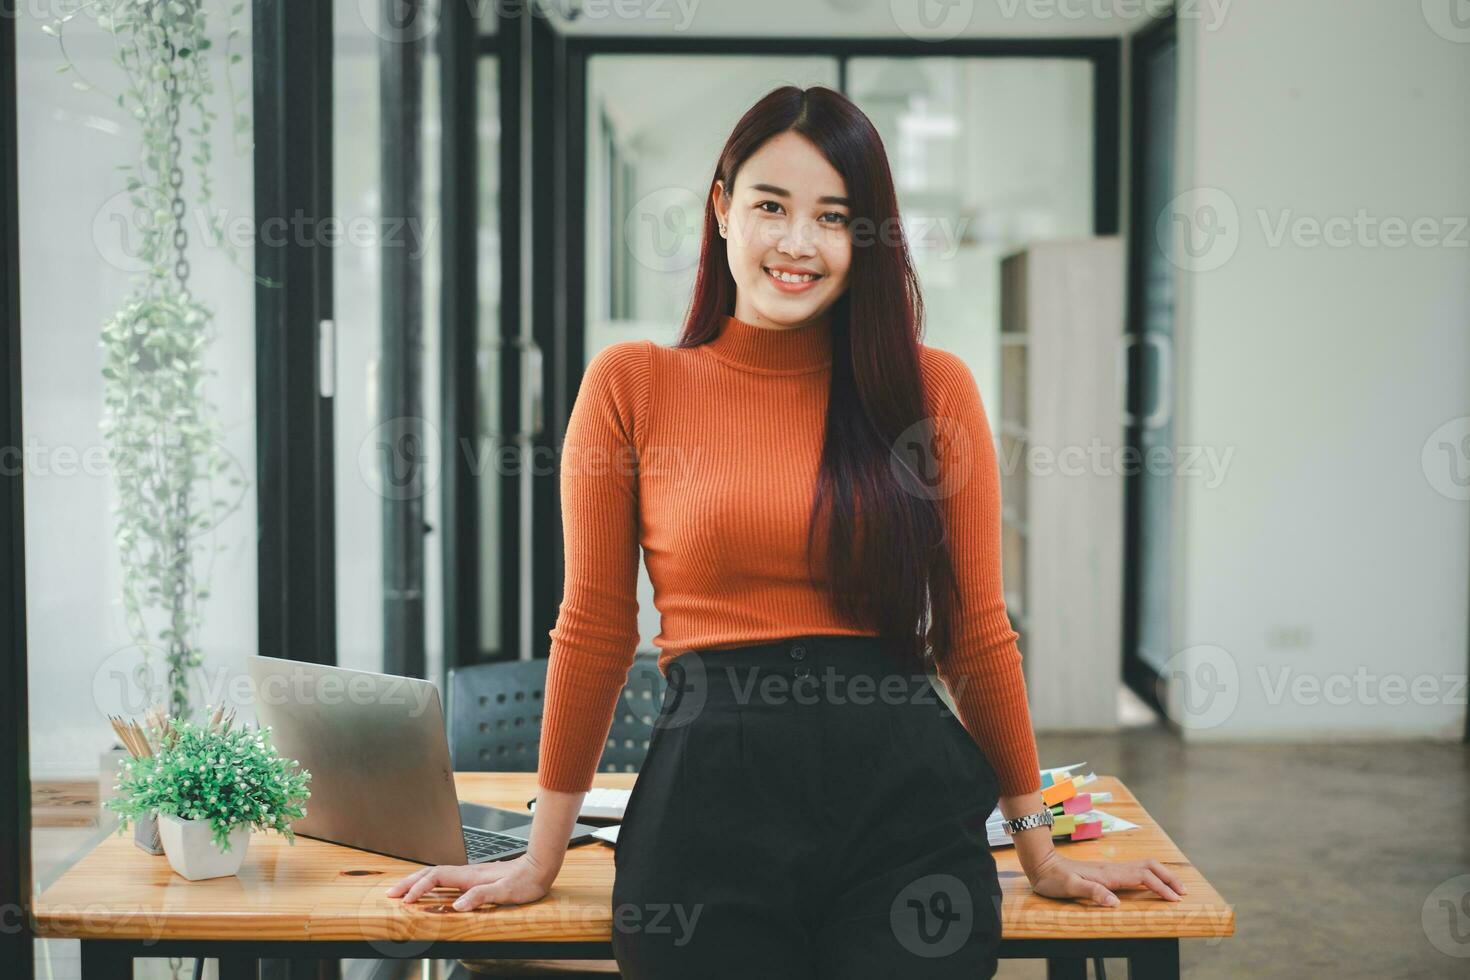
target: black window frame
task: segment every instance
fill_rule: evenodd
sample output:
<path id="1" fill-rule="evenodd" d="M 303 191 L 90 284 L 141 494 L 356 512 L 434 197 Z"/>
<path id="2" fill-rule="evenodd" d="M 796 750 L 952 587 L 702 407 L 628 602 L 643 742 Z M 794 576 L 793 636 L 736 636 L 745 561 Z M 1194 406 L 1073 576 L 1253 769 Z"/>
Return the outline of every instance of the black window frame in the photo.
<path id="1" fill-rule="evenodd" d="M 0 549 L 0 622 L 5 645 L 0 655 L 0 960 L 27 979 L 34 974 L 34 938 L 32 932 L 31 798 L 29 744 L 24 521 L 24 470 L 18 451 L 23 444 L 20 300 L 16 55 L 17 8 L 14 0 L 0 0 L 0 329 L 4 329 L 0 345 L 0 427 Z"/>
<path id="2" fill-rule="evenodd" d="M 1129 359 L 1127 401 L 1131 412 L 1140 402 L 1141 363 L 1147 346 L 1137 342 L 1144 335 L 1143 312 L 1145 295 L 1146 249 L 1158 247 L 1152 234 L 1154 216 L 1146 213 L 1146 157 L 1151 136 L 1146 123 L 1148 62 L 1159 50 L 1177 44 L 1177 21 L 1172 11 L 1134 34 L 1130 44 L 1129 234 L 1126 244 L 1126 303 L 1125 336 L 1133 341 L 1126 350 Z M 1138 612 L 1142 573 L 1142 497 L 1139 485 L 1142 473 L 1126 474 L 1124 488 L 1124 548 L 1122 625 L 1123 681 L 1161 717 L 1168 717 L 1159 698 L 1159 671 L 1138 654 L 1140 627 Z M 1137 427 L 1128 425 L 1125 442 L 1132 452 L 1139 453 L 1143 448 Z"/>
<path id="3" fill-rule="evenodd" d="M 317 227 L 332 214 L 332 5 L 275 0 L 254 0 L 252 54 L 255 191 L 257 494 L 259 650 L 272 656 L 324 664 L 336 664 L 333 399 L 322 390 L 322 323 L 332 318 L 332 250 L 318 235 L 268 237 L 262 230 L 272 227 Z"/>

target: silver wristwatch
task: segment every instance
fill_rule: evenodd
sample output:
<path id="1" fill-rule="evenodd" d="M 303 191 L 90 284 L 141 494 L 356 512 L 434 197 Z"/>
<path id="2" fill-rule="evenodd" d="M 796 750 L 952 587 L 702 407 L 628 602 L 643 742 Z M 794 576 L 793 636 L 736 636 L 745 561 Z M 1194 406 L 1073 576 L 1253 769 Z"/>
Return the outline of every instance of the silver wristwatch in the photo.
<path id="1" fill-rule="evenodd" d="M 1004 825 L 1008 833 L 1012 835 L 1020 832 L 1043 827 L 1054 827 L 1054 818 L 1052 812 L 1049 808 L 1016 818 L 1005 820 Z"/>

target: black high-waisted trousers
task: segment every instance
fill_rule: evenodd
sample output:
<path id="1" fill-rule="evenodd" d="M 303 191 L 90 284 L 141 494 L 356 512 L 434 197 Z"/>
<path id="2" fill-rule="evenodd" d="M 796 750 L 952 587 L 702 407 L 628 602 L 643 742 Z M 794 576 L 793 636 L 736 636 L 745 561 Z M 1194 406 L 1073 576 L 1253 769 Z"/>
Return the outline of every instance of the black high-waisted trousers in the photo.
<path id="1" fill-rule="evenodd" d="M 936 978 L 979 980 L 993 976 L 1000 931 L 1000 888 L 983 826 L 998 800 L 998 778 L 983 753 L 919 671 L 903 669 L 870 637 L 823 635 L 791 638 L 732 649 L 688 651 L 673 661 L 646 759 L 631 795 L 616 845 L 612 946 L 623 977 L 633 980 Z"/>

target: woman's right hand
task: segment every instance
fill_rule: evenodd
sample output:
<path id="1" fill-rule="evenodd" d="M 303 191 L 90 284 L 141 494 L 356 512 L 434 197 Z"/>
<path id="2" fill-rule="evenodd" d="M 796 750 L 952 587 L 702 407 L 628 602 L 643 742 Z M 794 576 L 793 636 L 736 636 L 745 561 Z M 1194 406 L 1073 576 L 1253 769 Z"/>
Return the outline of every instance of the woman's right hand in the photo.
<path id="1" fill-rule="evenodd" d="M 470 911 L 484 904 L 513 905 L 534 902 L 547 895 L 558 869 L 548 869 L 537 861 L 528 852 L 509 860 L 470 865 L 427 867 L 404 877 L 388 889 L 387 897 L 403 896 L 404 903 L 413 903 L 430 890 L 437 887 L 460 888 L 462 892 L 451 905 L 458 911 Z"/>

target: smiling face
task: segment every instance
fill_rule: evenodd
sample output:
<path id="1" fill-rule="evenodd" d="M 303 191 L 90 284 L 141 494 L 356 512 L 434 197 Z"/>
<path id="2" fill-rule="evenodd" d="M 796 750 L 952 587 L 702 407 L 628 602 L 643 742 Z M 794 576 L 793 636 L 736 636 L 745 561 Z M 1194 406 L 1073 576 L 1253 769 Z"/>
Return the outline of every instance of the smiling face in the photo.
<path id="1" fill-rule="evenodd" d="M 813 144 L 801 135 L 789 130 L 770 139 L 742 164 L 731 191 L 719 180 L 712 194 L 713 207 L 726 229 L 728 263 L 737 289 L 734 316 L 759 327 L 798 327 L 822 318 L 846 289 L 852 250 L 849 226 L 852 219 L 845 181 Z"/>

